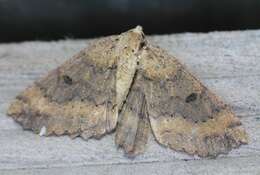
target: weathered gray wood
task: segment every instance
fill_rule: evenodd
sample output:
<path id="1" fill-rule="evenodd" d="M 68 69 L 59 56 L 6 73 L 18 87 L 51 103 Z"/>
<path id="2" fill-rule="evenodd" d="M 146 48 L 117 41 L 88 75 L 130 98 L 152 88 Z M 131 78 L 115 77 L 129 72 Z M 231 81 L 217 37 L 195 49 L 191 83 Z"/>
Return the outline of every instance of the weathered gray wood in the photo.
<path id="1" fill-rule="evenodd" d="M 145 174 L 150 175 L 156 175 L 189 174 L 204 174 L 215 175 L 224 174 L 226 175 L 237 174 L 258 175 L 260 170 L 259 163 L 260 159 L 257 155 L 252 157 L 227 158 L 223 158 L 216 160 L 205 160 L 177 161 L 158 161 L 138 163 L 120 164 L 113 164 L 95 165 L 83 166 L 63 167 L 65 166 L 57 167 L 49 167 L 30 169 L 2 170 L 2 174 L 5 175 L 19 174 L 24 175 L 35 175 L 33 174 L 42 175 L 48 174 L 57 175 L 67 175 L 71 174 L 84 175 L 88 174 L 95 175 L 117 175 L 128 174 L 141 175 Z"/>
<path id="2" fill-rule="evenodd" d="M 113 142 L 114 135 L 107 136 L 98 141 L 92 140 L 87 142 L 80 139 L 71 140 L 67 137 L 40 137 L 28 131 L 23 131 L 19 125 L 5 115 L 9 102 L 22 90 L 47 72 L 55 67 L 86 46 L 89 41 L 83 40 L 69 40 L 54 42 L 28 42 L 17 44 L 0 44 L 0 174 L 70 174 L 79 173 L 98 174 L 181 174 L 234 174 L 238 173 L 247 174 L 256 174 L 260 173 L 259 165 L 260 161 L 260 40 L 260 30 L 255 31 L 233 32 L 215 32 L 207 34 L 187 34 L 156 36 L 150 37 L 151 40 L 167 50 L 177 57 L 184 63 L 211 89 L 233 106 L 235 112 L 239 115 L 250 136 L 250 144 L 232 151 L 227 155 L 223 155 L 214 160 L 209 159 L 193 160 L 198 158 L 175 152 L 158 145 L 151 137 L 147 152 L 133 160 L 125 158 L 121 150 L 117 150 Z"/>

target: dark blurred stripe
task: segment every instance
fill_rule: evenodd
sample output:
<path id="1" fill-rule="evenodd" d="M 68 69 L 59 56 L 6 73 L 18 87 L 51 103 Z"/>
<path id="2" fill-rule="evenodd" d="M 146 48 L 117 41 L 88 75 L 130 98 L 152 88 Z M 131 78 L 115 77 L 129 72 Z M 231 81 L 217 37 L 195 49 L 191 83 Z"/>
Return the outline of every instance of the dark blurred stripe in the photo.
<path id="1" fill-rule="evenodd" d="M 0 42 L 19 41 L 41 39 L 47 40 L 56 39 L 67 37 L 84 38 L 106 35 L 120 32 L 139 24 L 143 26 L 146 33 L 151 34 L 155 33 L 192 32 L 205 32 L 215 30 L 224 30 L 251 29 L 260 28 L 260 0 L 0 0 Z"/>

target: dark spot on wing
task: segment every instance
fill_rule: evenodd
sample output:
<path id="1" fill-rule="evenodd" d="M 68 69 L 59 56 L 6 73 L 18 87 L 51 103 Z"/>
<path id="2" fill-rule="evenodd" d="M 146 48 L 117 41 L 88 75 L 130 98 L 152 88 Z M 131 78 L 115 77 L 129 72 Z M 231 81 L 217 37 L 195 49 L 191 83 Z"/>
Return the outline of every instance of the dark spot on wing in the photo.
<path id="1" fill-rule="evenodd" d="M 197 98 L 197 94 L 195 93 L 191 93 L 190 95 L 186 97 L 185 102 L 188 103 L 195 101 Z"/>
<path id="2" fill-rule="evenodd" d="M 69 85 L 72 85 L 72 81 L 73 82 L 71 77 L 68 76 L 68 75 L 64 75 L 62 76 L 64 83 L 65 83 Z"/>

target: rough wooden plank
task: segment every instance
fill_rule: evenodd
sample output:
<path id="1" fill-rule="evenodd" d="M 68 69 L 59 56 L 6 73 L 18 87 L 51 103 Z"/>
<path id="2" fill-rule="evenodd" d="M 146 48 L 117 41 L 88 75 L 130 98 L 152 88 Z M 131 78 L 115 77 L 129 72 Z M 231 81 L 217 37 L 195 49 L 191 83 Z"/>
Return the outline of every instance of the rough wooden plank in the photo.
<path id="1" fill-rule="evenodd" d="M 260 170 L 256 165 L 260 162 L 259 158 L 260 152 L 260 73 L 260 31 L 247 31 L 243 32 L 215 32 L 207 34 L 187 34 L 149 37 L 151 40 L 180 58 L 194 73 L 198 75 L 207 86 L 221 96 L 226 101 L 232 105 L 236 113 L 241 116 L 242 121 L 249 133 L 251 140 L 249 145 L 243 146 L 239 149 L 233 150 L 230 154 L 221 156 L 215 160 L 192 160 L 198 158 L 175 152 L 160 146 L 151 139 L 149 148 L 145 154 L 133 160 L 126 159 L 121 150 L 117 150 L 113 142 L 113 134 L 98 141 L 92 140 L 86 142 L 80 139 L 72 141 L 67 137 L 53 138 L 55 137 L 43 138 L 22 129 L 4 114 L 9 102 L 16 94 L 30 84 L 36 79 L 55 67 L 87 45 L 88 41 L 82 40 L 75 41 L 70 40 L 55 42 L 27 42 L 19 44 L 0 44 L 0 51 L 0 170 L 0 174 L 32 174 L 37 173 L 41 174 L 50 173 L 76 173 L 82 171 L 87 171 L 94 174 L 110 173 L 110 174 L 123 172 L 130 174 L 141 172 L 154 174 L 162 172 L 166 174 L 177 173 L 187 174 L 216 173 L 220 167 L 226 167 L 219 173 L 226 174 L 234 174 L 238 172 L 246 174 L 257 174 Z"/>
<path id="2" fill-rule="evenodd" d="M 259 160 L 260 162 L 260 156 L 254 156 L 252 157 L 226 158 L 222 158 L 215 160 L 202 160 L 180 161 L 156 161 L 152 162 L 121 164 L 115 164 L 95 165 L 85 166 L 87 165 L 68 167 L 54 167 L 50 168 L 47 166 L 43 168 L 27 169 L 3 170 L 0 172 L 4 175 L 18 174 L 25 175 L 43 175 L 47 174 L 58 175 L 62 174 L 65 175 L 74 174 L 81 175 L 85 174 L 98 175 L 117 175 L 128 174 L 141 175 L 145 174 L 150 175 L 173 175 L 186 174 L 199 175 L 203 174 L 216 175 L 223 174 L 228 175 L 235 174 L 258 175 L 260 171 Z"/>

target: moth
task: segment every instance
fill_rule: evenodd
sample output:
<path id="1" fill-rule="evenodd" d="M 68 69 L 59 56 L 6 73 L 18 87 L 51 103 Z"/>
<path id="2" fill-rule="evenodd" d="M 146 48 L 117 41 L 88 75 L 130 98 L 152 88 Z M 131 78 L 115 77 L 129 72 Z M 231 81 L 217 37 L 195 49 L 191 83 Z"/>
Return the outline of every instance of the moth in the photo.
<path id="1" fill-rule="evenodd" d="M 192 155 L 197 155 L 201 157 L 215 157 L 222 153 L 228 153 L 232 148 L 236 148 L 243 144 L 248 143 L 248 136 L 239 119 L 232 111 L 230 106 L 226 104 L 218 97 L 208 89 L 175 58 L 162 49 L 149 43 L 144 34 L 141 25 L 116 36 L 110 36 L 95 40 L 86 48 L 44 77 L 37 81 L 17 96 L 10 106 L 7 113 L 25 129 L 29 129 L 41 135 L 68 135 L 73 138 L 79 136 L 86 140 L 93 138 L 98 139 L 107 134 L 115 132 L 115 142 L 117 146 L 122 148 L 128 157 L 135 156 L 144 152 L 150 135 L 152 135 L 158 143 L 177 151 L 182 151 Z"/>

